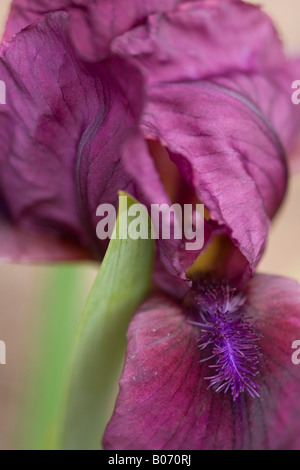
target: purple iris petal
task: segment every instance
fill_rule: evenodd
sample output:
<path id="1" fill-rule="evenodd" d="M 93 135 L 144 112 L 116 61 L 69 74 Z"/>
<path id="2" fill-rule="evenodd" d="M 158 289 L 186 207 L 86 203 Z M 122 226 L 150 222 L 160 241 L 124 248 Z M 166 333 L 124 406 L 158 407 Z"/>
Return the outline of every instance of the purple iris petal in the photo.
<path id="1" fill-rule="evenodd" d="M 182 5 L 174 11 L 149 17 L 147 23 L 137 27 L 116 38 L 112 46 L 112 51 L 131 57 L 142 70 L 148 79 L 149 86 L 165 83 L 202 80 L 220 84 L 229 90 L 235 90 L 253 103 L 267 118 L 273 126 L 286 150 L 291 150 L 295 140 L 295 135 L 300 127 L 300 106 L 291 106 L 291 84 L 299 75 L 299 61 L 288 61 L 284 53 L 282 44 L 271 20 L 259 7 L 247 4 L 241 1 L 229 2 L 225 0 L 214 2 L 204 0 Z"/>
<path id="2" fill-rule="evenodd" d="M 136 197 L 150 208 L 151 204 L 167 204 L 169 207 L 173 202 L 183 204 L 183 200 L 173 201 L 167 191 L 162 181 L 159 173 L 152 158 L 150 157 L 147 145 L 140 132 L 133 134 L 127 139 L 126 144 L 123 148 L 122 157 L 126 170 L 131 176 L 135 183 Z M 185 272 L 191 266 L 198 256 L 206 249 L 212 234 L 211 226 L 206 224 L 204 234 L 204 246 L 199 250 L 186 250 L 186 238 L 174 239 L 172 230 L 170 231 L 171 239 L 161 239 L 157 240 L 157 251 L 158 255 L 157 264 L 155 272 L 155 278 L 158 284 L 166 291 L 172 294 L 181 297 L 186 293 L 188 281 Z M 180 183 L 174 178 L 176 186 L 180 189 Z M 170 183 L 172 183 L 171 176 Z"/>
<path id="3" fill-rule="evenodd" d="M 86 259 L 90 257 L 89 252 L 81 248 L 76 244 L 70 243 L 70 240 L 64 241 L 59 237 L 55 237 L 45 233 L 42 238 L 38 233 L 14 227 L 9 223 L 10 217 L 9 209 L 0 193 L 0 263 L 15 260 L 22 262 L 35 262 L 44 261 L 49 259 L 49 253 L 51 253 L 51 261 Z"/>
<path id="4" fill-rule="evenodd" d="M 65 9 L 69 14 L 64 21 L 71 22 L 71 34 L 81 53 L 91 58 L 108 53 L 111 41 L 116 37 L 111 50 L 130 58 L 148 77 L 148 103 L 141 127 L 146 138 L 158 141 L 167 148 L 182 177 L 189 187 L 210 211 L 211 222 L 207 223 L 204 250 L 214 233 L 226 233 L 242 255 L 233 277 L 249 277 L 259 260 L 264 248 L 270 220 L 280 206 L 286 187 L 286 170 L 283 146 L 288 149 L 293 139 L 298 122 L 294 115 L 290 99 L 290 82 L 293 66 L 287 63 L 274 27 L 268 17 L 257 8 L 238 1 L 208 1 L 182 2 L 178 0 L 131 2 L 122 15 L 116 8 L 120 2 L 101 1 L 97 2 L 15 0 L 7 27 L 7 37 L 39 16 L 52 9 Z M 119 162 L 121 144 L 127 136 L 132 116 L 135 126 L 144 101 L 138 84 L 136 94 L 133 83 L 140 82 L 137 72 L 127 64 L 123 70 L 120 57 L 111 57 L 95 67 L 101 69 L 101 87 L 105 81 L 110 93 L 88 91 L 89 101 L 75 127 L 79 125 L 66 146 L 71 147 L 80 134 L 77 151 L 77 181 L 74 189 L 74 180 L 67 182 L 66 194 L 69 200 L 60 205 L 61 211 L 42 221 L 39 215 L 38 225 L 53 226 L 53 217 L 63 221 L 58 233 L 63 232 L 98 251 L 93 240 L 96 222 L 95 211 L 99 202 L 115 202 L 117 186 L 133 193 L 142 202 L 153 203 L 167 200 L 167 195 L 138 131 L 128 144 L 124 160 Z M 187 252 L 183 245 L 173 240 L 172 243 L 158 242 L 161 262 L 173 276 L 185 279 L 185 272 L 200 252 Z M 123 120 L 126 106 L 117 107 L 124 92 L 129 112 L 115 138 L 108 141 L 106 137 L 115 123 Z M 59 109 L 61 122 L 70 119 L 67 103 L 66 109 Z M 108 94 L 113 101 L 107 119 L 104 100 Z M 39 138 L 53 140 L 45 124 Z M 85 68 L 91 76 L 95 74 L 94 66 L 86 64 Z M 95 119 L 83 133 L 80 126 L 85 126 L 88 118 Z M 58 153 L 67 144 L 57 142 Z M 72 208 L 65 221 L 66 207 Z M 101 132 L 95 132 L 101 121 Z M 78 227 L 78 222 L 84 225 L 84 230 Z M 10 206 L 9 195 L 4 194 Z M 100 147 L 103 156 L 97 155 Z M 14 177 L 8 176 L 12 185 Z M 77 191 L 77 201 L 72 197 Z M 64 76 L 67 87 L 67 71 Z"/>
<path id="5" fill-rule="evenodd" d="M 300 335 L 300 288 L 296 282 L 275 276 L 257 275 L 246 286 L 244 293 L 246 304 L 240 306 L 245 316 L 253 323 L 251 327 L 261 335 L 258 345 L 261 353 L 258 369 L 259 373 L 254 379 L 258 386 L 259 399 L 243 392 L 234 402 L 231 392 L 218 393 L 210 388 L 206 377 L 211 376 L 215 359 L 204 361 L 207 357 L 206 351 L 201 351 L 198 340 L 202 329 L 193 323 L 187 313 L 187 309 L 168 297 L 157 295 L 145 302 L 133 319 L 128 332 L 128 348 L 125 368 L 120 383 L 120 391 L 114 414 L 106 432 L 104 443 L 105 449 L 172 449 L 176 450 L 213 449 L 300 449 L 299 431 L 300 415 L 299 393 L 300 377 L 297 368 L 292 362 L 292 344 Z M 226 309 L 237 309 L 240 303 L 227 305 Z M 203 297 L 202 306 L 207 306 L 207 297 Z M 201 306 L 201 293 L 197 300 Z"/>
<path id="6" fill-rule="evenodd" d="M 271 20 L 259 7 L 247 4 L 241 1 L 218 0 L 220 1 L 201 0 L 181 5 L 173 11 L 153 15 L 148 18 L 146 23 L 132 29 L 116 39 L 112 45 L 112 50 L 131 56 L 141 66 L 148 77 L 149 83 L 154 84 L 168 81 L 193 80 L 213 77 L 239 71 L 246 74 L 267 71 L 282 65 L 285 59 L 281 42 Z"/>
<path id="7" fill-rule="evenodd" d="M 91 253 L 75 243 L 70 242 L 70 240 L 65 240 L 58 236 L 56 237 L 44 232 L 42 237 L 40 233 L 25 229 L 14 227 L 0 216 L 0 263 L 15 262 L 25 263 L 34 262 L 38 263 L 48 261 L 49 259 L 53 262 L 80 260 L 86 260 L 91 258 Z"/>
<path id="8" fill-rule="evenodd" d="M 217 231 L 226 233 L 243 256 L 235 265 L 231 262 L 226 274 L 232 278 L 248 279 L 263 253 L 270 220 L 278 210 L 286 190 L 286 174 L 285 153 L 292 148 L 300 125 L 300 108 L 291 105 L 291 84 L 297 71 L 297 63 L 287 61 L 277 33 L 269 17 L 257 7 L 240 2 L 221 1 L 217 2 L 203 1 L 182 5 L 174 11 L 151 16 L 145 24 L 131 30 L 116 39 L 112 46 L 113 51 L 130 56 L 141 69 L 148 79 L 148 105 L 143 117 L 142 127 L 145 138 L 156 140 L 168 149 L 171 159 L 178 167 L 180 173 L 210 212 L 211 220 L 217 222 Z M 129 162 L 131 173 L 141 187 L 148 187 L 148 194 L 151 188 L 152 173 L 142 174 Z M 156 191 L 152 190 L 152 201 L 157 197 Z M 147 155 L 139 158 L 146 163 Z M 211 227 L 211 221 L 205 227 Z"/>
<path id="9" fill-rule="evenodd" d="M 143 83 L 140 73 L 124 59 L 115 56 L 100 63 L 89 64 L 80 60 L 69 40 L 66 13 L 60 12 L 47 15 L 17 35 L 11 43 L 5 43 L 1 50 L 0 73 L 6 84 L 7 102 L 0 115 L 0 185 L 3 204 L 2 217 L 9 224 L 22 231 L 53 235 L 53 239 L 72 242 L 84 247 L 99 256 L 103 250 L 96 236 L 96 208 L 103 202 L 117 205 L 118 189 L 134 192 L 130 177 L 125 171 L 120 158 L 121 146 L 130 133 L 137 127 L 143 104 Z M 19 250 L 16 246 L 15 257 L 12 248 L 9 256 L 18 260 Z M 7 244 L 1 244 L 1 253 Z M 53 257 L 49 250 L 47 258 Z"/>
<path id="10" fill-rule="evenodd" d="M 13 35 L 29 24 L 35 19 L 44 14 L 62 9 L 68 12 L 70 16 L 70 30 L 73 41 L 81 55 L 88 59 L 97 60 L 105 57 L 109 54 L 111 41 L 116 37 L 133 27 L 144 22 L 148 15 L 157 12 L 162 12 L 171 10 L 181 3 L 188 0 L 131 0 L 126 2 L 122 0 L 36 0 L 14 0 L 13 3 L 4 38 L 9 39 Z"/>
<path id="11" fill-rule="evenodd" d="M 294 146 L 298 136 L 300 127 L 300 107 L 291 104 L 291 86 L 299 68 L 294 60 L 290 62 L 283 62 L 279 68 L 272 68 L 263 74 L 257 73 L 246 75 L 239 72 L 213 78 L 213 82 L 222 86 L 230 90 L 235 90 L 257 106 L 262 114 L 267 118 L 274 129 L 287 153 L 288 161 L 292 159 L 290 154 Z"/>
<path id="12" fill-rule="evenodd" d="M 286 191 L 287 174 L 284 150 L 278 137 L 268 119 L 255 104 L 236 91 L 205 81 L 154 85 L 149 91 L 148 104 L 143 117 L 142 130 L 146 138 L 159 140 L 169 151 L 171 160 L 176 164 L 182 176 L 209 210 L 211 220 L 217 223 L 217 231 L 226 233 L 248 262 L 249 271 L 241 264 L 240 275 L 249 276 L 259 262 L 265 246 L 270 220 L 279 207 Z M 124 155 L 125 163 L 141 188 L 147 187 L 148 194 L 152 189 L 151 181 L 154 177 L 150 171 L 144 175 L 129 163 L 130 155 L 129 148 Z M 146 161 L 151 157 L 140 152 L 138 156 Z M 152 190 L 152 200 L 156 198 L 156 191 Z"/>

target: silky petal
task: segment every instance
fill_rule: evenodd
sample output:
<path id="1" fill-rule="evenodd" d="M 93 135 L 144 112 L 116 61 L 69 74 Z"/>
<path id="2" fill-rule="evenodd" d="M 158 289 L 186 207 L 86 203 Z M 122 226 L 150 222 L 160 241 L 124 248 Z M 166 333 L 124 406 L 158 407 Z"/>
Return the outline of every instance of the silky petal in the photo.
<path id="1" fill-rule="evenodd" d="M 129 31 L 115 40 L 112 46 L 112 51 L 132 58 L 148 78 L 149 86 L 161 83 L 204 79 L 225 86 L 238 92 L 253 102 L 270 121 L 278 134 L 286 150 L 291 150 L 300 127 L 300 107 L 291 106 L 291 85 L 298 75 L 299 65 L 298 61 L 287 61 L 277 32 L 271 20 L 259 7 L 239 2 L 220 1 L 215 3 L 207 0 L 182 5 L 174 11 L 149 17 L 147 23 Z"/>
<path id="2" fill-rule="evenodd" d="M 92 60 L 103 58 L 109 54 L 111 41 L 116 37 L 133 27 L 145 21 L 148 15 L 157 12 L 162 12 L 171 10 L 181 3 L 188 0 L 134 0 L 126 3 L 122 0 L 97 0 L 93 2 L 86 0 L 78 2 L 74 1 L 70 10 L 71 32 L 74 43 L 81 54 L 85 57 Z M 77 34 L 80 30 L 80 35 Z"/>
<path id="3" fill-rule="evenodd" d="M 187 279 L 186 272 L 196 259 L 206 248 L 212 236 L 212 226 L 204 221 L 203 247 L 192 250 L 187 250 L 186 245 L 188 242 L 183 233 L 182 239 L 175 239 L 173 230 L 174 224 L 173 220 L 171 219 L 170 239 L 159 238 L 156 243 L 158 256 L 157 267 L 155 274 L 155 278 L 160 287 L 164 286 L 164 290 L 173 295 L 177 292 L 178 297 L 182 297 L 185 293 L 190 284 L 190 280 Z M 122 156 L 122 160 L 127 171 L 131 176 L 135 184 L 136 198 L 148 206 L 149 212 L 151 209 L 151 205 L 158 205 L 167 204 L 169 208 L 173 202 L 167 193 L 155 164 L 149 153 L 148 148 L 145 141 L 139 133 L 131 135 L 127 140 L 123 148 Z M 189 201 L 174 201 L 182 206 Z"/>
<path id="4" fill-rule="evenodd" d="M 14 34 L 29 24 L 35 19 L 46 13 L 62 9 L 68 12 L 70 16 L 70 25 L 72 38 L 79 52 L 86 58 L 93 60 L 98 60 L 104 58 L 109 54 L 111 41 L 116 37 L 131 28 L 145 21 L 148 15 L 157 12 L 162 12 L 171 10 L 181 3 L 188 0 L 132 0 L 125 4 L 123 0 L 55 0 L 50 2 L 46 0 L 14 0 L 7 26 L 4 38 L 8 39 Z"/>
<path id="5" fill-rule="evenodd" d="M 1 78 L 5 81 L 7 90 L 7 104 L 1 108 L 0 121 L 1 142 L 0 147 L 0 189 L 6 208 L 6 218 L 11 225 L 30 232 L 35 230 L 76 243 L 90 250 L 97 256 L 101 256 L 104 246 L 96 237 L 96 209 L 100 203 L 111 203 L 117 206 L 118 190 L 131 190 L 131 180 L 120 161 L 121 146 L 131 131 L 137 127 L 143 104 L 143 83 L 140 73 L 123 59 L 114 57 L 100 63 L 90 64 L 80 60 L 69 40 L 66 13 L 60 12 L 47 15 L 17 35 L 13 41 L 3 46 L 0 67 Z"/>
<path id="6" fill-rule="evenodd" d="M 154 296 L 144 303 L 135 316 L 128 331 L 128 347 L 125 367 L 120 382 L 120 390 L 114 414 L 107 428 L 104 440 L 104 449 L 117 450 L 145 449 L 158 450 L 198 450 L 295 449 L 300 449 L 300 407 L 299 396 L 300 378 L 297 368 L 292 362 L 292 343 L 300 335 L 300 287 L 296 282 L 283 278 L 261 275 L 257 275 L 246 287 L 248 302 L 245 308 L 247 313 L 252 316 L 255 328 L 264 336 L 258 343 L 262 354 L 259 374 L 255 379 L 259 387 L 260 398 L 252 398 L 244 393 L 234 403 L 231 394 L 217 393 L 207 388 L 207 382 L 204 378 L 211 375 L 208 362 L 200 362 L 203 357 L 197 342 L 199 335 L 198 328 L 189 322 L 182 307 L 171 299 L 163 296 Z"/>
<path id="7" fill-rule="evenodd" d="M 195 191 L 197 196 L 209 211 L 211 220 L 216 222 L 220 230 L 227 234 L 246 259 L 250 268 L 248 275 L 256 267 L 264 250 L 270 219 L 278 209 L 285 194 L 287 177 L 285 154 L 280 142 L 269 121 L 252 102 L 234 91 L 208 82 L 202 81 L 160 85 L 152 88 L 149 94 L 149 103 L 144 114 L 142 127 L 145 138 L 156 139 L 169 150 L 172 160 L 178 167 L 181 174 Z M 140 184 L 148 184 L 145 178 Z"/>
<path id="8" fill-rule="evenodd" d="M 116 52 L 131 56 L 143 69 L 148 78 L 150 84 L 165 82 L 185 80 L 194 80 L 228 74 L 237 71 L 245 73 L 263 72 L 281 65 L 285 62 L 282 44 L 271 20 L 259 7 L 247 4 L 241 1 L 218 0 L 220 1 L 202 0 L 181 5 L 174 11 L 157 14 L 148 17 L 147 22 L 129 31 L 117 38 L 112 45 L 112 50 Z"/>
<path id="9" fill-rule="evenodd" d="M 290 163 L 292 163 L 292 158 L 291 154 L 297 140 L 300 130 L 300 107 L 292 104 L 291 99 L 291 86 L 298 69 L 296 62 L 291 61 L 282 63 L 281 67 L 276 68 L 272 68 L 264 74 L 256 73 L 248 75 L 239 72 L 213 78 L 212 82 L 228 88 L 230 90 L 235 90 L 251 102 L 255 104 L 260 111 L 270 122 L 278 136 L 286 152 Z"/>

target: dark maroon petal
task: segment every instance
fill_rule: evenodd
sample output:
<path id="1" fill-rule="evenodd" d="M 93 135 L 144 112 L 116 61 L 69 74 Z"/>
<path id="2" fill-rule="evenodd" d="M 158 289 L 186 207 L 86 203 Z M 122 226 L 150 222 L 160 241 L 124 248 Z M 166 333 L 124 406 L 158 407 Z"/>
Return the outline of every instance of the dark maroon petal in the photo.
<path id="1" fill-rule="evenodd" d="M 150 16 L 145 24 L 140 25 L 117 38 L 112 45 L 112 49 L 116 52 L 131 56 L 141 66 L 148 77 L 149 83 L 154 84 L 168 81 L 193 80 L 213 77 L 239 71 L 245 73 L 263 72 L 281 65 L 285 60 L 282 45 L 271 19 L 258 7 L 239 1 L 218 0 L 220 1 L 202 0 L 181 5 L 173 11 Z"/>
<path id="2" fill-rule="evenodd" d="M 283 62 L 280 67 L 272 68 L 263 74 L 259 73 L 245 74 L 239 72 L 213 78 L 212 81 L 231 90 L 235 90 L 255 105 L 266 118 L 267 118 L 277 134 L 291 162 L 292 159 L 290 154 L 294 146 L 300 131 L 300 107 L 292 104 L 291 96 L 292 94 L 291 85 L 299 71 L 299 67 L 295 61 Z"/>
<path id="3" fill-rule="evenodd" d="M 211 219 L 227 234 L 248 262 L 250 269 L 249 274 L 256 266 L 264 250 L 270 220 L 280 205 L 285 194 L 287 177 L 285 155 L 280 142 L 269 121 L 251 101 L 233 90 L 208 82 L 200 81 L 160 85 L 149 89 L 149 102 L 144 115 L 142 128 L 146 138 L 158 139 L 169 151 L 181 174 L 195 191 L 197 196 L 209 211 Z M 151 178 L 150 173 L 141 182 L 140 175 L 135 175 L 141 185 L 147 186 L 147 179 Z"/>
<path id="4" fill-rule="evenodd" d="M 295 351 L 292 347 L 294 342 L 300 339 L 300 286 L 296 281 L 277 276 L 263 275 L 257 275 L 248 283 L 245 293 L 249 300 L 247 310 L 249 315 L 253 317 L 263 336 L 260 345 L 263 356 L 262 368 L 259 381 L 261 388 L 260 392 L 261 398 L 260 403 L 253 402 L 250 408 L 250 414 L 256 434 L 254 442 L 264 442 L 264 448 L 283 450 L 287 449 L 300 450 L 300 378 L 299 367 L 292 362 L 292 356 Z"/>
<path id="5" fill-rule="evenodd" d="M 56 262 L 61 261 L 90 259 L 91 255 L 90 253 L 71 241 L 51 232 L 45 233 L 45 231 L 34 231 L 24 228 L 20 228 L 12 224 L 7 204 L 0 191 L 0 263 L 17 262 L 25 263 L 32 262 L 43 262 L 51 260 Z"/>
<path id="6" fill-rule="evenodd" d="M 286 60 L 282 44 L 271 20 L 259 7 L 240 2 L 231 2 L 225 1 L 213 2 L 204 0 L 182 5 L 174 11 L 149 17 L 147 22 L 117 38 L 112 45 L 113 50 L 126 56 L 131 56 L 147 77 L 150 86 L 166 82 L 175 82 L 200 79 L 217 83 L 240 93 L 252 102 L 269 120 L 278 134 L 286 150 L 290 150 L 295 140 L 295 135 L 300 126 L 300 107 L 291 106 L 291 84 L 299 75 L 299 63 Z"/>
<path id="7" fill-rule="evenodd" d="M 269 17 L 258 8 L 241 2 L 217 2 L 203 1 L 182 5 L 172 12 L 151 16 L 146 23 L 126 33 L 115 40 L 112 47 L 114 51 L 132 57 L 148 78 L 148 91 L 149 104 L 143 118 L 143 130 L 146 138 L 159 140 L 169 151 L 172 161 L 176 163 L 181 174 L 194 189 L 198 197 L 210 212 L 211 217 L 230 238 L 242 255 L 241 262 L 232 267 L 228 265 L 225 270 L 233 278 L 240 281 L 249 278 L 264 250 L 270 220 L 279 208 L 286 189 L 286 173 L 285 152 L 292 148 L 300 123 L 300 109 L 291 104 L 291 84 L 298 69 L 297 63 L 287 61 L 277 33 Z M 151 174 L 142 181 L 139 174 L 139 184 L 145 185 L 155 177 Z"/>
<path id="8" fill-rule="evenodd" d="M 100 203 L 117 203 L 119 189 L 131 191 L 130 177 L 126 173 L 120 159 L 121 146 L 132 130 L 137 127 L 143 103 L 143 88 L 141 76 L 125 59 L 114 57 L 100 63 L 89 64 L 80 60 L 69 41 L 66 13 L 61 12 L 47 15 L 16 36 L 11 43 L 5 43 L 2 49 L 2 58 L 0 62 L 0 74 L 7 87 L 7 104 L 1 108 L 0 123 L 1 140 L 0 147 L 0 188 L 6 207 L 6 218 L 12 225 L 24 230 L 42 232 L 74 242 L 99 252 L 100 244 L 96 237 L 96 209 Z"/>
<path id="9" fill-rule="evenodd" d="M 64 240 L 59 237 L 43 233 L 41 234 L 23 229 L 19 229 L 10 225 L 6 220 L 0 220 L 0 264 L 13 262 L 24 263 L 43 263 L 49 261 L 54 262 L 80 260 L 85 260 L 90 258 L 90 253 L 84 250 L 77 245 L 72 243 L 68 240 Z"/>
<path id="10" fill-rule="evenodd" d="M 152 297 L 143 305 L 135 316 L 129 328 L 126 364 L 120 383 L 120 391 L 114 414 L 107 428 L 104 440 L 105 449 L 115 450 L 146 449 L 154 450 L 233 449 L 300 449 L 300 403 L 299 398 L 300 376 L 296 365 L 292 364 L 292 344 L 300 336 L 300 288 L 296 282 L 277 277 L 258 275 L 247 285 L 246 294 L 248 298 L 245 312 L 253 317 L 255 327 L 264 337 L 258 342 L 262 355 L 259 375 L 255 379 L 259 387 L 260 398 L 253 398 L 244 393 L 234 402 L 230 393 L 225 394 L 207 390 L 208 383 L 204 378 L 211 375 L 208 362 L 199 363 L 203 357 L 197 342 L 199 335 L 196 327 L 188 322 L 183 309 L 171 299 L 161 296 Z"/>
<path id="11" fill-rule="evenodd" d="M 123 148 L 122 157 L 126 170 L 132 177 L 135 182 L 135 193 L 138 200 L 146 204 L 150 210 L 151 203 L 161 205 L 166 203 L 169 207 L 173 202 L 170 198 L 162 182 L 154 162 L 149 153 L 147 145 L 141 134 L 137 132 L 128 138 Z M 189 283 L 185 274 L 187 270 L 193 263 L 202 251 L 204 251 L 211 237 L 212 230 L 209 224 L 205 224 L 204 240 L 204 244 L 202 248 L 193 250 L 187 250 L 186 245 L 187 241 L 184 237 L 180 240 L 172 238 L 173 234 L 173 224 L 171 220 L 171 239 L 161 239 L 157 240 L 157 251 L 158 255 L 157 268 L 155 272 L 155 276 L 157 283 L 167 291 L 180 297 L 186 293 L 187 286 Z"/>
<path id="12" fill-rule="evenodd" d="M 51 0 L 14 0 L 7 26 L 4 38 L 8 39 L 22 28 L 28 25 L 35 19 L 46 13 L 52 12 L 61 9 L 66 10 L 70 15 L 70 21 L 71 33 L 74 43 L 82 55 L 89 59 L 96 60 L 103 58 L 109 54 L 110 44 L 113 39 L 133 27 L 144 22 L 148 15 L 157 12 L 170 11 L 179 4 L 188 0 L 131 0 L 125 3 L 124 0 Z"/>
<path id="13" fill-rule="evenodd" d="M 80 2 L 76 1 L 72 2 L 70 10 L 71 32 L 74 43 L 81 54 L 85 57 L 93 60 L 103 58 L 109 54 L 111 41 L 116 37 L 133 27 L 144 22 L 148 15 L 158 12 L 170 11 L 175 8 L 178 4 L 186 2 L 188 0 L 133 0 L 125 3 L 124 0 L 96 0 L 92 2 L 85 0 Z M 80 36 L 77 32 L 80 31 Z"/>

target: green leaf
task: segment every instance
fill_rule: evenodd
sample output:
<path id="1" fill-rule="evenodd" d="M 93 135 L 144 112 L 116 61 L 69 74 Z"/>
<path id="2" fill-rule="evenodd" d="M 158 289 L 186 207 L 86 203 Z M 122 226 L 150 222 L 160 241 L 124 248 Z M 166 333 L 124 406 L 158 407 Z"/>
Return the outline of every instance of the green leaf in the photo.
<path id="1" fill-rule="evenodd" d="M 82 300 L 82 267 L 71 265 L 50 266 L 47 270 L 47 288 L 44 296 L 43 305 L 39 313 L 38 335 L 34 336 L 35 342 L 32 347 L 30 365 L 28 372 L 28 386 L 24 384 L 25 407 L 20 426 L 16 438 L 18 446 L 27 450 L 46 450 L 55 448 L 57 441 L 57 437 L 55 433 L 57 429 L 57 422 L 60 417 L 61 402 L 65 387 L 65 380 L 68 370 L 80 317 L 80 312 Z"/>
<path id="2" fill-rule="evenodd" d="M 131 198 L 121 193 L 117 223 L 105 257 L 88 299 L 80 327 L 78 340 L 76 345 L 65 403 L 65 417 L 61 439 L 61 449 L 101 449 L 101 440 L 110 415 L 116 394 L 116 385 L 122 368 L 126 346 L 126 333 L 129 322 L 137 306 L 145 297 L 148 291 L 150 283 L 154 256 L 154 244 L 150 234 L 150 219 L 144 214 L 149 227 L 148 238 L 134 240 L 128 237 L 128 229 L 133 218 L 128 215 L 127 209 L 137 202 Z"/>

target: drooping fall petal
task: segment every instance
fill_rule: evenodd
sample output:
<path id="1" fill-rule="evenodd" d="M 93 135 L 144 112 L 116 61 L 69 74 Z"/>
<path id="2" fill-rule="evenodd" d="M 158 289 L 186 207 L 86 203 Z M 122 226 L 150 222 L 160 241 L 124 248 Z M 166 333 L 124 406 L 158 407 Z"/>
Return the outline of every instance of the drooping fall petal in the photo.
<path id="1" fill-rule="evenodd" d="M 54 237 L 53 235 L 41 234 L 24 229 L 20 229 L 12 226 L 8 221 L 0 217 L 0 264 L 14 261 L 22 263 L 35 263 L 44 262 L 50 260 L 53 262 L 81 260 L 85 260 L 91 258 L 91 252 L 82 248 L 75 243 L 61 239 L 61 237 Z"/>
<path id="2" fill-rule="evenodd" d="M 117 38 L 112 45 L 112 50 L 134 60 L 148 79 L 148 105 L 143 117 L 142 129 L 146 138 L 156 140 L 169 151 L 171 160 L 177 165 L 179 172 L 209 211 L 211 220 L 205 225 L 211 229 L 211 221 L 217 222 L 216 231 L 226 233 L 242 255 L 242 261 L 236 264 L 237 269 L 231 269 L 230 276 L 244 280 L 250 276 L 263 253 L 270 220 L 278 210 L 286 190 L 286 155 L 293 147 L 300 125 L 300 107 L 293 106 L 291 100 L 291 84 L 298 69 L 297 62 L 287 60 L 280 40 L 271 19 L 258 7 L 240 2 L 221 1 L 217 2 L 203 1 L 181 5 L 175 11 L 152 15 L 145 24 L 137 27 Z M 152 174 L 142 175 L 138 173 L 138 184 L 151 189 Z M 156 198 L 156 191 L 152 190 L 152 199 Z M 137 172 L 131 167 L 132 176 Z"/>
<path id="3" fill-rule="evenodd" d="M 185 82 L 153 86 L 149 91 L 149 102 L 143 117 L 142 129 L 145 137 L 149 139 L 157 139 L 169 151 L 171 160 L 176 164 L 182 176 L 194 190 L 199 199 L 210 212 L 210 219 L 217 224 L 217 230 L 227 234 L 246 259 L 250 268 L 246 274 L 242 266 L 243 275 L 249 275 L 259 262 L 265 246 L 270 220 L 280 206 L 286 190 L 287 175 L 285 153 L 278 137 L 269 121 L 255 104 L 239 93 L 219 85 L 204 81 L 197 82 Z M 135 176 L 137 184 L 151 191 L 149 180 L 153 177 L 150 172 L 144 175 L 136 171 Z M 124 156 L 127 167 L 130 156 L 126 151 Z M 135 169 L 131 166 L 131 175 Z M 153 199 L 157 196 L 153 190 Z"/>
<path id="4" fill-rule="evenodd" d="M 292 344 L 300 335 L 300 287 L 296 282 L 275 276 L 257 275 L 246 286 L 245 293 L 247 301 L 244 308 L 245 314 L 251 317 L 254 326 L 262 336 L 258 344 L 262 355 L 260 362 L 259 374 L 255 379 L 259 387 L 259 399 L 244 393 L 234 402 L 231 393 L 219 393 L 207 388 L 208 383 L 205 377 L 212 375 L 209 361 L 199 362 L 206 357 L 199 347 L 199 328 L 189 321 L 184 308 L 171 299 L 160 295 L 151 298 L 143 304 L 132 321 L 128 334 L 128 347 L 125 367 L 120 383 L 120 391 L 114 414 L 106 432 L 104 443 L 105 449 L 150 449 L 161 450 L 226 449 L 299 449 L 300 444 L 299 435 L 300 409 L 299 398 L 300 376 L 296 365 L 292 363 Z"/>
<path id="5" fill-rule="evenodd" d="M 96 236 L 96 208 L 103 202 L 117 205 L 118 189 L 132 190 L 131 179 L 126 173 L 120 159 L 120 150 L 124 140 L 137 125 L 143 104 L 143 88 L 140 73 L 124 59 L 115 56 L 100 63 L 90 64 L 80 60 L 69 40 L 66 13 L 60 12 L 47 15 L 16 36 L 11 43 L 5 43 L 1 49 L 0 74 L 6 84 L 7 104 L 1 108 L 0 121 L 0 186 L 3 203 L 6 209 L 3 213 L 6 223 L 26 231 L 46 234 L 62 240 L 73 242 L 90 250 L 98 257 L 101 252 L 101 246 Z M 1 255 L 5 255 L 5 244 L 1 244 Z M 15 259 L 11 249 L 10 256 Z M 51 260 L 51 251 L 48 256 Z"/>

